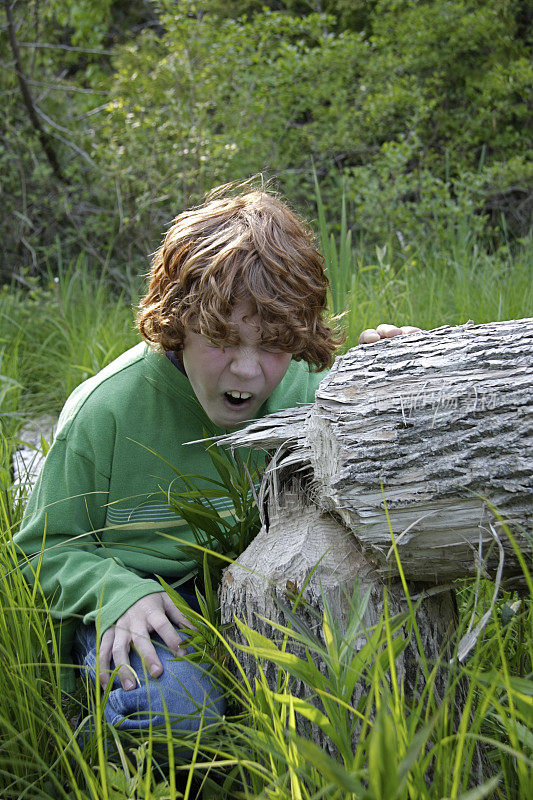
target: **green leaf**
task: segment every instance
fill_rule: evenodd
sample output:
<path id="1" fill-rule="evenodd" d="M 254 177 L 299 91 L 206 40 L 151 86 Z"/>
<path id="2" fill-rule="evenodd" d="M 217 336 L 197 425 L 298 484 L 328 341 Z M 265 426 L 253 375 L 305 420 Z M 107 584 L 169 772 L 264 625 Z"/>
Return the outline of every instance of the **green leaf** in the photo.
<path id="1" fill-rule="evenodd" d="M 515 734 L 522 747 L 532 753 L 533 753 L 533 732 L 530 728 L 516 720 L 503 718 L 501 715 L 497 714 L 495 718 L 499 720 L 503 730 L 508 732 L 510 728 Z M 531 719 L 531 715 L 529 715 L 529 719 Z"/>
<path id="2" fill-rule="evenodd" d="M 492 686 L 496 685 L 503 689 L 507 690 L 509 685 L 517 695 L 522 695 L 524 700 L 533 706 L 533 702 L 528 698 L 533 698 L 533 680 L 526 678 L 522 678 L 515 676 L 510 676 L 504 677 L 500 671 L 493 670 L 486 673 L 477 673 L 471 677 L 484 684 Z"/>
<path id="3" fill-rule="evenodd" d="M 360 780 L 353 774 L 347 771 L 345 767 L 327 754 L 315 744 L 292 733 L 288 733 L 290 740 L 295 742 L 299 754 L 308 761 L 311 766 L 316 769 L 337 787 L 348 793 L 352 793 L 358 798 L 368 798 L 369 794 L 364 788 Z"/>
<path id="4" fill-rule="evenodd" d="M 502 773 L 499 773 L 481 785 L 459 795 L 457 800 L 482 800 L 487 797 L 501 784 L 502 778 Z"/>
<path id="5" fill-rule="evenodd" d="M 368 782 L 376 800 L 391 800 L 397 795 L 399 788 L 398 765 L 398 744 L 396 731 L 392 717 L 383 705 L 377 714 L 369 735 L 368 748 Z"/>
<path id="6" fill-rule="evenodd" d="M 333 645 L 333 637 L 326 613 L 324 612 L 323 616 L 322 627 L 323 632 L 325 641 L 327 647 L 331 652 Z"/>
<path id="7" fill-rule="evenodd" d="M 316 686 L 322 688 L 324 678 L 319 669 L 312 664 L 299 658 L 293 654 L 279 650 L 274 642 L 255 631 L 240 621 L 235 620 L 241 632 L 248 640 L 250 644 L 247 646 L 236 642 L 232 644 L 240 650 L 251 654 L 258 659 L 266 659 L 285 669 L 288 673 L 302 680 L 310 687 Z"/>
<path id="8" fill-rule="evenodd" d="M 443 703 L 433 718 L 428 722 L 416 733 L 398 767 L 398 775 L 401 782 L 405 780 L 409 771 L 419 756 L 436 724 L 437 721 L 443 712 L 444 705 Z"/>
<path id="9" fill-rule="evenodd" d="M 50 449 L 50 445 L 42 434 L 41 433 L 40 440 L 41 449 L 44 457 L 47 455 Z"/>
<path id="10" fill-rule="evenodd" d="M 273 698 L 283 705 L 287 705 L 292 704 L 294 710 L 316 725 L 334 742 L 338 739 L 337 730 L 326 715 L 313 705 L 304 699 L 296 697 L 292 695 L 273 693 Z"/>

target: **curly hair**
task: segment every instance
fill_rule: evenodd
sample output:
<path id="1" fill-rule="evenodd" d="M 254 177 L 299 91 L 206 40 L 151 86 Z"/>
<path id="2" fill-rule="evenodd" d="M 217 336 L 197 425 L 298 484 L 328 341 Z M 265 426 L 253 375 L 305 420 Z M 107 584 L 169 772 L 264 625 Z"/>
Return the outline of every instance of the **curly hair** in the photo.
<path id="1" fill-rule="evenodd" d="M 295 360 L 304 360 L 318 371 L 332 365 L 334 353 L 342 339 L 334 333 L 325 321 L 328 282 L 324 270 L 324 259 L 314 246 L 312 233 L 303 221 L 270 191 L 252 190 L 245 184 L 226 184 L 210 193 L 203 204 L 177 215 L 153 258 L 148 291 L 140 303 L 137 323 L 143 338 L 165 351 L 181 352 L 187 330 L 202 334 L 214 343 L 231 345 L 237 343 L 237 327 L 229 321 L 233 307 L 240 302 L 249 302 L 259 317 L 262 346 L 291 353 Z"/>

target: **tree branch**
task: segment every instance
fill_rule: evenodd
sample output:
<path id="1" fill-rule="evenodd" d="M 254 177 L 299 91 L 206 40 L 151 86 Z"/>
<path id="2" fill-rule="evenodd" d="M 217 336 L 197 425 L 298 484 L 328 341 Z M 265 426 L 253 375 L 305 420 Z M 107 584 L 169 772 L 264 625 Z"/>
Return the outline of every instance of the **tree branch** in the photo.
<path id="1" fill-rule="evenodd" d="M 36 42 L 20 42 L 18 46 L 22 47 L 35 48 L 56 49 L 87 54 L 106 55 L 112 56 L 114 51 L 99 49 L 79 47 L 61 44 L 44 43 Z"/>
<path id="2" fill-rule="evenodd" d="M 56 178 L 61 182 L 65 181 L 54 149 L 49 136 L 42 126 L 37 113 L 30 90 L 23 71 L 11 8 L 9 0 L 4 0 L 10 42 L 15 64 L 15 69 L 23 99 L 25 105 L 32 124 L 37 134 L 43 150 Z"/>

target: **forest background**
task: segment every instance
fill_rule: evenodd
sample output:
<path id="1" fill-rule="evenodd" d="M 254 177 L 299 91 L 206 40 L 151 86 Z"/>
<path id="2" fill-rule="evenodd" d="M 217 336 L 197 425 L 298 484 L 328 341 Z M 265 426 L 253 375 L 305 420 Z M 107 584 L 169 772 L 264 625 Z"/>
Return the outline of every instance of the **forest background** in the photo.
<path id="1" fill-rule="evenodd" d="M 30 276 L 42 275 L 58 255 L 66 262 L 84 252 L 96 270 L 105 267 L 119 284 L 125 275 L 143 272 L 170 219 L 215 185 L 261 172 L 276 179 L 276 185 L 307 218 L 316 219 L 314 171 L 318 177 L 326 215 L 334 231 L 340 225 L 340 202 L 344 193 L 352 242 L 401 250 L 421 240 L 442 248 L 466 224 L 469 235 L 490 251 L 525 241 L 531 222 L 533 175 L 531 140 L 533 66 L 530 58 L 532 10 L 527 0 L 183 0 L 49 0 L 5 1 L 0 11 L 0 39 L 2 118 L 0 125 L 1 223 L 0 281 L 25 283 Z"/>

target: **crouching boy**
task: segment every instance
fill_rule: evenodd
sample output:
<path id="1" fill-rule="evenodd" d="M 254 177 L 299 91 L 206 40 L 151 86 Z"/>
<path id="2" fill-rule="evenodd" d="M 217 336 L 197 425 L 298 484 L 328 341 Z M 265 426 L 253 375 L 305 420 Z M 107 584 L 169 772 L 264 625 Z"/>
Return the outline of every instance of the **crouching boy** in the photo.
<path id="1" fill-rule="evenodd" d="M 305 225 L 283 202 L 264 190 L 219 188 L 199 207 L 180 214 L 173 222 L 152 262 L 148 292 L 139 305 L 138 324 L 143 340 L 73 392 L 62 411 L 54 441 L 32 495 L 16 542 L 25 556 L 28 577 L 39 563 L 39 582 L 60 625 L 63 660 L 70 663 L 73 649 L 78 662 L 105 688 L 112 670 L 118 668 L 104 711 L 109 723 L 136 730 L 163 723 L 167 712 L 177 730 L 196 730 L 202 714 L 208 719 L 224 713 L 223 700 L 203 667 L 184 658 L 187 621 L 161 588 L 157 575 L 173 585 L 193 568 L 173 537 L 195 543 L 191 529 L 167 507 L 165 493 L 175 477 L 171 464 L 185 474 L 216 478 L 204 445 L 183 445 L 202 438 L 206 428 L 218 434 L 276 410 L 311 401 L 324 371 L 330 366 L 339 341 L 325 321 L 327 283 L 322 260 Z M 394 327 L 363 335 L 364 342 L 402 332 Z M 65 672 L 65 690 L 73 688 L 74 672 Z M 179 589 L 190 600 L 191 585 Z"/>

